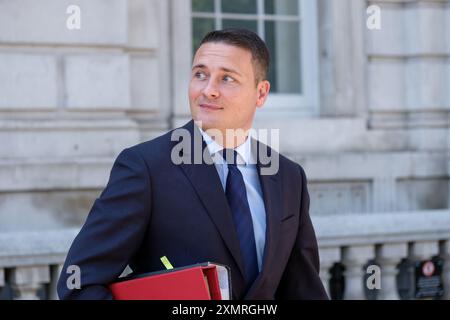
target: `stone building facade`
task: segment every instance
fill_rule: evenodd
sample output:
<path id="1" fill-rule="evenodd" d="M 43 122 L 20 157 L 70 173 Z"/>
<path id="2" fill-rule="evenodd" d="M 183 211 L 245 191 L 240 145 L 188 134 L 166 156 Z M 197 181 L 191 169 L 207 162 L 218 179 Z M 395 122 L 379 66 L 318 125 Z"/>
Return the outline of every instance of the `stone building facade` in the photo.
<path id="1" fill-rule="evenodd" d="M 308 175 L 312 218 L 404 212 L 430 212 L 449 208 L 450 17 L 450 0 L 317 0 L 268 1 L 223 0 L 208 1 L 170 0 L 2 0 L 0 6 L 0 233 L 50 230 L 79 227 L 108 179 L 113 161 L 122 149 L 157 136 L 189 120 L 187 88 L 195 39 L 209 27 L 226 26 L 246 22 L 257 31 L 272 39 L 277 58 L 274 71 L 277 88 L 266 106 L 258 112 L 255 127 L 280 129 L 280 151 L 301 164 Z M 380 29 L 369 29 L 367 24 L 372 14 L 366 10 L 371 4 L 380 8 Z M 68 29 L 68 21 L 77 12 L 68 10 L 72 4 L 80 9 L 80 29 Z M 240 4 L 249 10 L 244 18 L 224 5 L 226 1 Z M 301 89 L 288 87 L 293 80 L 301 83 Z M 292 65 L 299 67 L 298 75 L 292 75 Z M 297 30 L 293 32 L 288 23 L 295 23 Z"/>

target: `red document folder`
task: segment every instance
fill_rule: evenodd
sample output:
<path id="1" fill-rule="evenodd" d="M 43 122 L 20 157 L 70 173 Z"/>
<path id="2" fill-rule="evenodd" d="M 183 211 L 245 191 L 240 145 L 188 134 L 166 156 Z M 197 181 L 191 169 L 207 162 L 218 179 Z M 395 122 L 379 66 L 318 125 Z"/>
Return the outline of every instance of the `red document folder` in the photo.
<path id="1" fill-rule="evenodd" d="M 231 297 L 231 290 L 230 271 L 228 267 L 221 265 L 207 262 L 209 263 L 198 264 L 190 266 L 124 278 L 110 285 L 109 287 L 115 300 L 229 300 Z"/>

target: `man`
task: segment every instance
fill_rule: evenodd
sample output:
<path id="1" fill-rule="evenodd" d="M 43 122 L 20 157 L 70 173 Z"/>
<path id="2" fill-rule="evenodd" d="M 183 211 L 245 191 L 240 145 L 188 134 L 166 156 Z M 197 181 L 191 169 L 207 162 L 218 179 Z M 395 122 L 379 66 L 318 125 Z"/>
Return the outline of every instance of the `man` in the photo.
<path id="1" fill-rule="evenodd" d="M 95 202 L 83 227 L 71 246 L 58 285 L 58 292 L 61 299 L 111 299 L 112 295 L 106 286 L 116 280 L 127 265 L 137 274 L 164 269 L 159 257 L 167 256 L 175 268 L 210 261 L 231 267 L 232 299 L 326 299 L 327 297 L 318 274 L 319 264 L 317 243 L 309 215 L 309 200 L 305 173 L 300 166 L 267 147 L 267 154 L 277 163 L 275 173 L 263 174 L 269 165 L 258 150 L 266 150 L 266 146 L 249 136 L 256 108 L 262 107 L 271 88 L 266 76 L 269 64 L 269 52 L 263 41 L 254 32 L 238 29 L 209 32 L 203 40 L 194 57 L 189 92 L 190 107 L 193 120 L 180 129 L 194 137 L 185 148 L 179 149 L 180 144 L 174 141 L 174 132 L 124 150 L 115 161 L 107 187 Z M 81 288 L 69 290 L 66 284 L 69 275 L 66 271 L 70 265 L 77 265 L 81 272 Z M 200 151 L 206 157 L 199 164 L 195 162 L 195 135 L 200 136 Z"/>

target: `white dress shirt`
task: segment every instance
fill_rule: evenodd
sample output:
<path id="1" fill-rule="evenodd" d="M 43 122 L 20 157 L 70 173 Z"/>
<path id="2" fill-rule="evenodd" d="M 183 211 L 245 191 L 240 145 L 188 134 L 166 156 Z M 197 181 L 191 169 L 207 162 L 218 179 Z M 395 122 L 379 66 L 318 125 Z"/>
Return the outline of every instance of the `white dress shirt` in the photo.
<path id="1" fill-rule="evenodd" d="M 259 271 L 261 271 L 265 244 L 266 230 L 266 213 L 265 208 L 256 162 L 251 152 L 251 145 L 252 139 L 248 136 L 246 141 L 235 149 L 238 155 L 237 163 L 239 164 L 237 167 L 242 174 L 247 194 L 247 198 L 249 205 L 253 222 L 254 233 L 256 246 Z M 221 152 L 224 148 L 213 140 L 208 134 L 198 127 L 208 148 L 210 154 L 213 160 L 224 190 L 225 191 L 228 172 L 228 166 L 222 156 Z"/>

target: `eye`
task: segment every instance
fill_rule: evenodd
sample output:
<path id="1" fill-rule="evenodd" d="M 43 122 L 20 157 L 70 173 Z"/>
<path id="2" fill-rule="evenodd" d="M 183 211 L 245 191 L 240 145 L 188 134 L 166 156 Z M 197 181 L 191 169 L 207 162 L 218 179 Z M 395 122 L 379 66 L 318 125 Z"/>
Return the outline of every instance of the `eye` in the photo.
<path id="1" fill-rule="evenodd" d="M 194 75 L 195 78 L 200 80 L 204 80 L 206 78 L 206 74 L 205 73 L 201 71 L 197 71 Z"/>
<path id="2" fill-rule="evenodd" d="M 223 80 L 226 82 L 233 82 L 236 80 L 230 76 L 226 75 L 228 76 L 224 76 Z"/>

